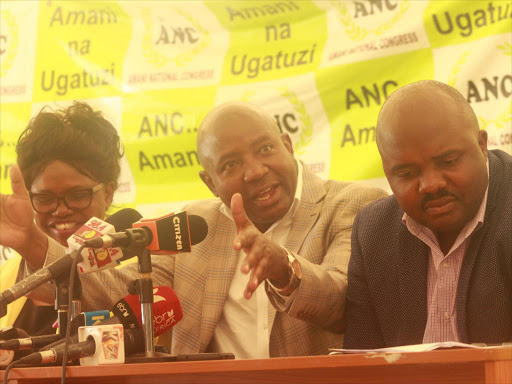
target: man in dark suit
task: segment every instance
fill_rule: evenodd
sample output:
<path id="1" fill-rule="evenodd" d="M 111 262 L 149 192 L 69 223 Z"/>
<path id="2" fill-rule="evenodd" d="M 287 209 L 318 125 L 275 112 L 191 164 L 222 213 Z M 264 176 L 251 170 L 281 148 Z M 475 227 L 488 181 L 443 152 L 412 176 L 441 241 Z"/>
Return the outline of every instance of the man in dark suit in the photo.
<path id="1" fill-rule="evenodd" d="M 377 141 L 385 173 L 394 195 L 369 205 L 356 217 L 352 234 L 352 253 L 349 266 L 345 319 L 346 323 L 344 347 L 362 349 L 447 341 L 498 343 L 512 341 L 512 156 L 500 150 L 487 151 L 487 133 L 479 128 L 475 113 L 460 93 L 445 84 L 433 81 L 421 81 L 398 89 L 383 105 L 377 122 Z"/>

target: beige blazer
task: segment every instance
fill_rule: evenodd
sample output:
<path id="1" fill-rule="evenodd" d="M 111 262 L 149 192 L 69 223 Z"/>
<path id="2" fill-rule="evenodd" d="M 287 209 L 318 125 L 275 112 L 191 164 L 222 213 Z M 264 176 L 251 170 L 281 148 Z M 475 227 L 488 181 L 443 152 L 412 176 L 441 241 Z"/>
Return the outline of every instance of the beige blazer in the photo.
<path id="1" fill-rule="evenodd" d="M 303 278 L 291 304 L 284 308 L 278 296 L 266 290 L 272 304 L 269 316 L 269 323 L 274 319 L 270 339 L 270 357 L 324 354 L 328 352 L 328 348 L 342 347 L 343 318 L 352 224 L 356 214 L 368 203 L 386 195 L 383 191 L 351 183 L 321 180 L 304 167 L 303 189 L 300 206 L 294 216 L 290 232 L 285 247 L 296 255 L 302 267 Z M 172 329 L 172 354 L 206 352 L 222 312 L 235 270 L 237 259 L 233 246 L 236 230 L 234 223 L 220 212 L 221 201 L 216 198 L 195 203 L 187 207 L 187 212 L 203 217 L 208 223 L 209 232 L 206 239 L 194 247 L 192 252 L 171 256 L 152 256 L 154 286 L 171 285 L 180 299 L 185 317 Z M 83 307 L 87 310 L 110 308 L 115 302 L 127 293 L 126 284 L 137 277 L 137 265 L 130 265 L 124 268 L 81 276 L 84 295 Z M 46 263 L 52 262 L 60 251 L 51 246 Z"/>

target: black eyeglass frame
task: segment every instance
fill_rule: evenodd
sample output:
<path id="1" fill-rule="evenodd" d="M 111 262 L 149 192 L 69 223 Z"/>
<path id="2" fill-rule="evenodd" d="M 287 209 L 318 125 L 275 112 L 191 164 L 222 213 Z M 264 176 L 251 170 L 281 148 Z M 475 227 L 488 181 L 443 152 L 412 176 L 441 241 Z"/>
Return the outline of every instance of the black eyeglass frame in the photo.
<path id="1" fill-rule="evenodd" d="M 104 188 L 104 183 L 100 183 L 90 188 L 86 188 L 69 191 L 62 195 L 58 195 L 47 193 L 34 193 L 29 190 L 29 195 L 32 207 L 37 213 L 46 214 L 50 214 L 56 211 L 62 201 L 67 208 L 74 211 L 86 209 L 91 206 L 93 194 Z M 79 191 L 82 192 L 89 192 L 89 200 L 88 204 L 82 207 L 74 207 L 70 206 L 66 200 L 66 195 L 70 193 L 75 193 Z M 33 198 L 39 196 L 45 196 L 52 197 L 56 199 L 55 206 L 53 209 L 46 211 L 41 211 L 37 209 L 34 203 Z"/>

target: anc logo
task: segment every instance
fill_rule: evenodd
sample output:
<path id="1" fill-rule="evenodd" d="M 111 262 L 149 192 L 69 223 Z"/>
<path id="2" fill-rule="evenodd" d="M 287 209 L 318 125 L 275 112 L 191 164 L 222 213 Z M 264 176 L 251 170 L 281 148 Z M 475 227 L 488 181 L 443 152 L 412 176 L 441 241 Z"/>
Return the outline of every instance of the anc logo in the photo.
<path id="1" fill-rule="evenodd" d="M 379 36 L 383 34 L 389 30 L 403 18 L 410 6 L 409 0 L 401 0 L 399 7 L 394 13 L 392 18 L 372 28 L 366 28 L 360 25 L 351 14 L 347 4 L 351 4 L 346 1 L 337 1 L 331 0 L 330 5 L 338 11 L 338 17 L 344 28 L 346 34 L 352 41 L 360 41 L 372 34 Z M 352 2 L 357 15 L 361 11 L 364 15 L 367 11 L 365 7 L 366 3 L 355 1 Z M 373 2 L 369 4 L 373 7 Z"/>
<path id="2" fill-rule="evenodd" d="M 145 29 L 143 40 L 143 54 L 147 61 L 161 68 L 168 63 L 173 63 L 179 66 L 183 66 L 191 61 L 209 46 L 211 39 L 210 32 L 201 26 L 198 20 L 187 12 L 174 6 L 168 6 L 174 13 L 178 20 L 186 20 L 186 25 L 175 25 L 171 26 L 161 22 L 155 23 L 155 18 L 152 17 L 150 8 L 146 7 L 142 8 L 142 17 Z M 166 20 L 171 19 L 168 16 Z"/>
<path id="3" fill-rule="evenodd" d="M 498 128 L 505 128 L 505 123 L 512 122 L 512 100 L 509 104 L 509 107 L 504 110 L 494 119 L 488 120 L 480 116 L 478 117 L 480 122 L 480 127 L 485 130 L 489 125 L 494 124 Z M 508 56 L 507 59 L 509 63 L 512 58 L 512 45 L 506 41 L 503 45 L 497 45 L 496 47 L 500 52 L 501 50 L 503 55 Z"/>
<path id="4" fill-rule="evenodd" d="M 0 77 L 5 76 L 12 66 L 17 53 L 19 41 L 18 28 L 14 15 L 7 9 L 1 11 L 0 22 L 2 26 L 2 30 L 0 33 Z"/>
<path id="5" fill-rule="evenodd" d="M 293 139 L 295 152 L 300 155 L 304 153 L 305 149 L 311 142 L 313 134 L 313 126 L 311 117 L 307 110 L 305 105 L 298 97 L 296 93 L 292 91 L 286 86 L 282 86 L 277 89 L 280 97 L 286 99 L 291 106 L 294 112 L 292 115 L 288 113 L 283 116 L 281 121 L 281 116 L 275 115 L 280 131 L 289 133 Z M 249 102 L 255 96 L 256 92 L 254 91 L 245 91 L 241 97 L 241 101 Z M 289 127 L 288 122 L 289 118 L 300 123 L 300 127 Z"/>
<path id="6" fill-rule="evenodd" d="M 486 130 L 493 125 L 500 129 L 505 127 L 505 124 L 512 121 L 512 102 L 510 102 L 508 106 L 493 119 L 488 119 L 481 116 L 477 116 L 480 124 L 480 129 Z M 468 61 L 469 57 L 474 51 L 469 50 L 464 52 L 463 52 L 449 73 L 447 83 L 451 86 L 457 89 L 456 85 L 457 85 L 458 76 L 464 66 Z M 510 62 L 512 55 L 512 44 L 505 42 L 496 46 L 498 53 L 504 55 L 506 58 L 507 62 Z"/>

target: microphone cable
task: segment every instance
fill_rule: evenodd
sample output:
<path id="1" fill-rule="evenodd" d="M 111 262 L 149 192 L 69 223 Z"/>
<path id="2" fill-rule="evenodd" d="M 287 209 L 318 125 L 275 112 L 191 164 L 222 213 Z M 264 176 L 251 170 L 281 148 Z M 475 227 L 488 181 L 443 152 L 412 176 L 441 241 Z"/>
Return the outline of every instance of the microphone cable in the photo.
<path id="1" fill-rule="evenodd" d="M 63 356 L 62 367 L 61 384 L 65 384 L 66 376 L 67 358 L 68 354 L 70 337 L 71 329 L 71 311 L 68 309 L 72 308 L 73 293 L 74 287 L 74 280 L 77 273 L 77 266 L 78 262 L 81 257 L 82 251 L 85 247 L 83 244 L 79 249 L 75 257 L 74 257 L 70 272 L 69 281 L 68 307 L 65 334 L 65 339 Z M 60 332 L 64 330 L 59 330 Z M 7 381 L 4 382 L 7 383 Z"/>
<path id="2" fill-rule="evenodd" d="M 7 365 L 6 369 L 5 367 L 3 383 L 8 383 L 8 376 L 11 369 L 17 364 L 19 360 L 15 360 L 13 361 Z"/>

